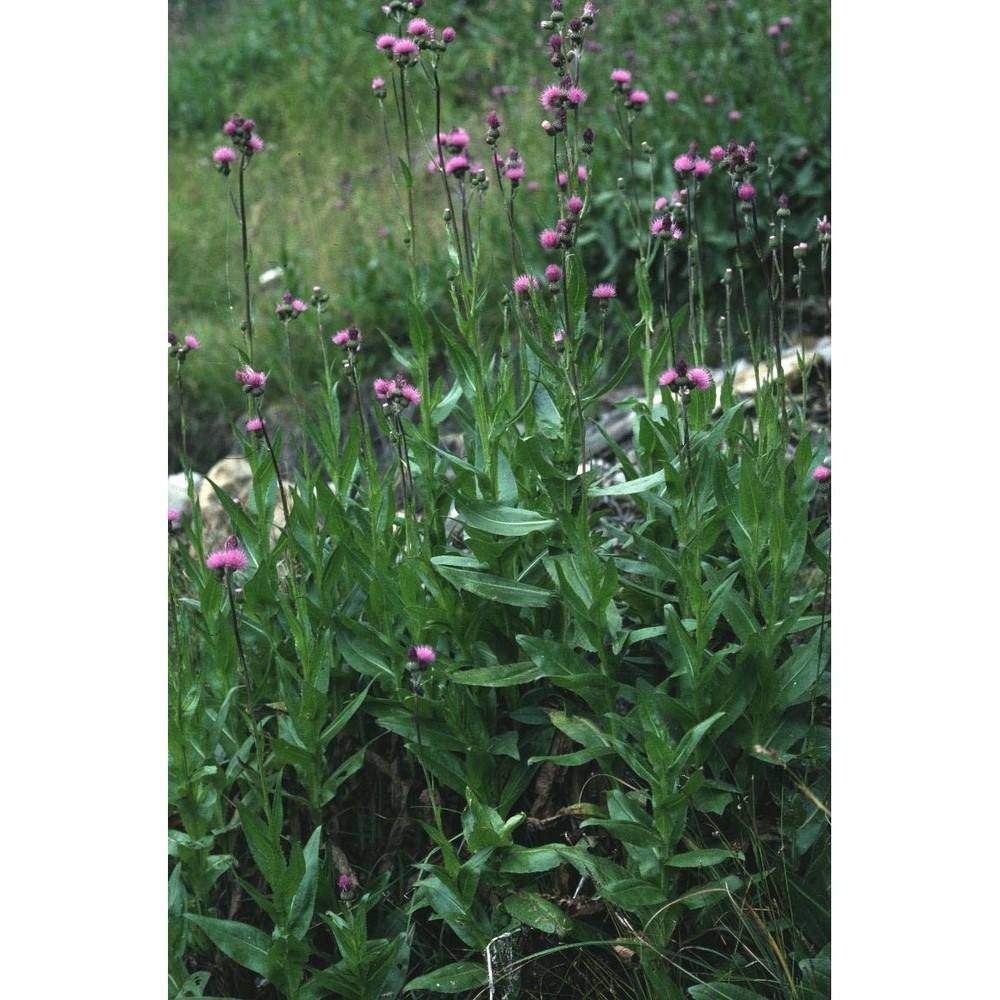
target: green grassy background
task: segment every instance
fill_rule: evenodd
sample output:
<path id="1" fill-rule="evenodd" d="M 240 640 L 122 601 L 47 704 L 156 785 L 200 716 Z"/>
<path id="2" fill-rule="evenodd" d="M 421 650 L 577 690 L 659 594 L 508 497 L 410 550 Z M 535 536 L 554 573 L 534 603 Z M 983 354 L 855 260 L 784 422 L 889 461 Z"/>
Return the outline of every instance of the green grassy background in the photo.
<path id="1" fill-rule="evenodd" d="M 221 125 L 234 110 L 254 118 L 267 147 L 246 177 L 258 343 L 283 351 L 284 332 L 270 314 L 284 288 L 305 298 L 316 283 L 330 293 L 330 332 L 353 320 L 366 335 L 365 377 L 379 375 L 389 356 L 375 331 L 405 344 L 407 294 L 402 196 L 392 177 L 402 138 L 389 97 L 386 106 L 392 154 L 387 148 L 371 78 L 389 69 L 373 40 L 390 26 L 374 1 L 218 3 L 170 4 L 169 143 L 169 327 L 179 335 L 194 333 L 204 348 L 185 372 L 189 459 L 201 472 L 236 445 L 231 426 L 241 395 L 233 379 L 242 313 L 238 227 L 224 180 L 214 171 L 210 153 L 222 140 Z M 583 71 L 588 116 L 597 137 L 592 163 L 592 204 L 579 247 L 592 277 L 616 282 L 626 307 L 634 294 L 629 282 L 636 248 L 616 185 L 627 161 L 610 108 L 609 72 L 624 65 L 652 100 L 635 124 L 635 142 L 651 146 L 654 188 L 667 197 L 678 185 L 671 161 L 695 140 L 703 154 L 715 143 L 755 141 L 776 166 L 771 189 L 791 197 L 790 242 L 814 238 L 815 218 L 829 212 L 830 16 L 829 2 L 693 3 L 674 7 L 610 1 L 601 5 Z M 458 33 L 440 66 L 445 89 L 442 123 L 468 129 L 473 158 L 486 159 L 484 117 L 495 106 L 504 122 L 498 153 L 516 144 L 541 188 L 519 194 L 519 217 L 551 226 L 556 203 L 547 181 L 548 141 L 540 127 L 539 89 L 553 80 L 538 23 L 549 7 L 531 0 L 477 3 L 433 1 L 421 13 Z M 415 197 L 429 307 L 445 304 L 447 265 L 439 181 L 424 172 L 425 155 L 417 153 Z M 731 264 L 732 238 L 721 176 L 716 178 L 720 197 L 702 200 L 701 239 L 710 324 L 721 309 L 720 273 Z M 508 243 L 500 201 L 493 190 L 487 194 L 481 257 L 498 301 L 511 280 Z M 299 385 L 320 384 L 319 356 L 318 349 L 297 358 Z M 413 87 L 425 136 L 434 132 L 428 87 Z M 178 469 L 179 420 L 175 404 L 170 413 L 170 468 Z M 261 292 L 256 277 L 277 265 L 287 272 L 280 286 Z M 794 22 L 775 40 L 766 31 L 784 15 Z M 679 92 L 676 104 L 663 99 L 667 89 Z M 650 169 L 638 155 L 639 177 Z M 726 117 L 734 109 L 742 116 L 735 124 Z M 683 273 L 674 294 L 685 294 Z"/>

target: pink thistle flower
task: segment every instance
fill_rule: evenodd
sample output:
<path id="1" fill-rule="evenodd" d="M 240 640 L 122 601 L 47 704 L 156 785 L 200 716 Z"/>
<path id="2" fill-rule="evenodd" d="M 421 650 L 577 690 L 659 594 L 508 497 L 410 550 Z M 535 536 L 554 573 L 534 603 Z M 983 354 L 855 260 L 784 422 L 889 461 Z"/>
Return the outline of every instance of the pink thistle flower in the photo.
<path id="1" fill-rule="evenodd" d="M 756 197 L 756 190 L 752 184 L 748 182 L 743 182 L 738 189 L 738 197 L 745 202 L 750 202 Z"/>
<path id="2" fill-rule="evenodd" d="M 793 21 L 792 17 L 788 16 L 784 16 L 779 19 L 779 25 L 786 27 L 793 25 Z"/>
<path id="3" fill-rule="evenodd" d="M 703 98 L 703 103 L 707 106 L 713 106 L 716 102 L 716 97 L 711 94 L 706 94 Z"/>
<path id="4" fill-rule="evenodd" d="M 701 367 L 689 368 L 685 360 L 679 359 L 675 366 L 664 371 L 658 378 L 658 385 L 670 387 L 672 392 L 680 392 L 685 399 L 690 388 L 705 392 L 710 386 L 712 381 L 710 372 Z"/>
<path id="5" fill-rule="evenodd" d="M 741 120 L 742 116 L 739 111 L 734 109 L 729 111 L 727 115 L 728 120 L 732 122 L 736 122 Z"/>
<path id="6" fill-rule="evenodd" d="M 541 234 L 539 238 L 539 242 L 544 249 L 549 250 L 555 249 L 559 245 L 560 237 L 558 231 L 551 229 L 546 229 Z"/>
<path id="7" fill-rule="evenodd" d="M 719 145 L 715 145 L 710 149 L 709 154 L 710 157 L 713 162 L 720 162 L 725 156 L 725 149 Z"/>
<path id="8" fill-rule="evenodd" d="M 247 420 L 245 423 L 245 429 L 250 433 L 259 433 L 263 431 L 264 426 L 264 422 L 260 417 L 256 417 Z"/>
<path id="9" fill-rule="evenodd" d="M 679 173 L 686 173 L 692 171 L 695 165 L 695 161 L 691 157 L 686 154 L 682 154 L 673 160 L 673 168 Z"/>
<path id="10" fill-rule="evenodd" d="M 385 33 L 378 36 L 375 43 L 377 48 L 388 53 L 391 52 L 398 39 L 395 35 L 389 33 Z"/>
<path id="11" fill-rule="evenodd" d="M 338 888 L 341 893 L 349 893 L 354 887 L 354 880 L 351 875 L 345 874 L 338 877 Z"/>
<path id="12" fill-rule="evenodd" d="M 253 395 L 261 395 L 266 387 L 267 377 L 265 373 L 252 369 L 249 365 L 245 365 L 242 369 L 238 369 L 235 373 L 235 377 L 238 382 L 243 385 L 246 392 Z"/>
<path id="13" fill-rule="evenodd" d="M 374 380 L 373 386 L 376 399 L 383 402 L 388 400 L 390 396 L 396 393 L 397 389 L 397 383 L 393 380 L 389 380 L 378 378 Z"/>
<path id="14" fill-rule="evenodd" d="M 180 520 L 180 515 L 176 510 L 172 508 L 168 508 L 168 525 L 172 524 Z"/>
<path id="15" fill-rule="evenodd" d="M 469 161 L 465 155 L 459 155 L 451 157 L 446 163 L 444 168 L 445 173 L 449 175 L 456 174 L 462 174 L 469 170 Z"/>
<path id="16" fill-rule="evenodd" d="M 572 86 L 566 90 L 566 102 L 572 107 L 576 107 L 582 104 L 586 101 L 588 96 L 587 92 L 577 86 Z"/>
<path id="17" fill-rule="evenodd" d="M 264 148 L 264 142 L 260 136 L 256 134 L 252 134 L 247 141 L 247 145 L 249 149 L 255 152 L 261 152 Z"/>
<path id="18" fill-rule="evenodd" d="M 426 35 L 432 32 L 431 26 L 426 19 L 417 17 L 410 20 L 407 27 L 407 34 L 417 36 Z"/>
<path id="19" fill-rule="evenodd" d="M 546 110 L 554 110 L 562 106 L 567 96 L 566 91 L 558 86 L 552 85 L 545 88 L 540 95 L 540 102 Z"/>
<path id="20" fill-rule="evenodd" d="M 395 41 L 392 48 L 392 53 L 397 63 L 404 64 L 409 64 L 417 59 L 419 53 L 419 49 L 416 43 L 408 38 L 403 38 Z"/>
<path id="21" fill-rule="evenodd" d="M 551 264 L 546 267 L 545 276 L 547 281 L 553 284 L 557 283 L 561 280 L 563 273 L 562 268 L 555 264 Z"/>
<path id="22" fill-rule="evenodd" d="M 629 93 L 627 102 L 627 106 L 635 108 L 649 103 L 649 95 L 645 90 L 637 89 Z"/>
<path id="23" fill-rule="evenodd" d="M 602 304 L 606 304 L 608 300 L 615 298 L 617 294 L 615 286 L 610 283 L 601 283 L 594 287 L 591 294 L 593 298 L 599 300 Z"/>
<path id="24" fill-rule="evenodd" d="M 825 234 L 827 235 L 831 234 L 831 224 L 826 215 L 817 219 L 817 223 L 815 229 L 816 233 L 821 235 Z"/>
<path id="25" fill-rule="evenodd" d="M 677 92 L 673 90 L 667 90 L 664 95 L 665 100 L 670 103 L 674 103 L 679 100 L 679 96 Z"/>
<path id="26" fill-rule="evenodd" d="M 625 69 L 618 68 L 611 71 L 610 78 L 612 82 L 623 87 L 631 83 L 632 76 L 631 72 Z"/>
<path id="27" fill-rule="evenodd" d="M 441 34 L 442 41 L 449 45 L 456 37 L 456 30 L 452 27 L 445 27 Z"/>
<path id="28" fill-rule="evenodd" d="M 654 211 L 662 211 L 669 203 L 668 198 L 662 197 L 657 198 L 654 204 Z"/>
<path id="29" fill-rule="evenodd" d="M 298 313 L 301 313 L 307 311 L 308 307 L 301 299 L 294 299 L 291 304 L 292 308 Z"/>
<path id="30" fill-rule="evenodd" d="M 527 190 L 533 192 L 539 190 L 539 182 L 535 181 L 529 181 L 527 184 Z"/>
<path id="31" fill-rule="evenodd" d="M 408 659 L 412 662 L 422 667 L 433 663 L 436 659 L 436 654 L 433 648 L 428 645 L 418 645 L 409 647 L 408 654 Z"/>
<path id="32" fill-rule="evenodd" d="M 196 350 L 200 349 L 200 342 L 192 335 L 185 335 L 184 339 L 187 350 Z"/>
<path id="33" fill-rule="evenodd" d="M 711 374 L 705 369 L 696 367 L 688 370 L 687 375 L 692 384 L 693 388 L 703 391 L 707 390 L 711 384 Z"/>
<path id="34" fill-rule="evenodd" d="M 237 125 L 235 121 L 231 120 L 225 122 L 222 128 L 223 135 L 231 136 L 237 132 Z"/>
<path id="35" fill-rule="evenodd" d="M 651 224 L 650 229 L 651 235 L 656 236 L 660 235 L 666 227 L 667 222 L 665 217 L 661 216 L 654 219 Z"/>
<path id="36" fill-rule="evenodd" d="M 823 465 L 819 465 L 811 474 L 811 478 L 815 481 L 822 483 L 830 479 L 831 474 L 829 468 Z"/>
<path id="37" fill-rule="evenodd" d="M 587 167 L 580 165 L 577 169 L 577 178 L 580 184 L 585 184 L 587 179 Z"/>
<path id="38" fill-rule="evenodd" d="M 767 29 L 768 36 L 772 37 L 776 37 L 780 35 L 781 29 L 779 25 L 770 25 Z"/>
<path id="39" fill-rule="evenodd" d="M 225 574 L 244 569 L 247 565 L 247 558 L 243 551 L 238 547 L 238 542 L 235 547 L 230 547 L 227 540 L 226 548 L 214 551 L 205 559 L 207 568 L 214 570 L 221 576 Z"/>
<path id="40" fill-rule="evenodd" d="M 505 177 L 512 181 L 519 181 L 525 177 L 525 169 L 522 164 L 518 166 L 508 166 L 505 170 Z"/>
<path id="41" fill-rule="evenodd" d="M 379 90 L 384 89 L 386 85 L 384 79 L 380 77 L 374 77 L 371 85 L 373 90 Z"/>
<path id="42" fill-rule="evenodd" d="M 578 215 L 582 210 L 584 204 L 582 199 L 576 195 L 567 200 L 567 211 L 572 215 Z"/>
<path id="43" fill-rule="evenodd" d="M 228 146 L 220 146 L 215 149 L 212 156 L 213 161 L 219 165 L 234 163 L 238 159 L 235 150 Z"/>
<path id="44" fill-rule="evenodd" d="M 564 340 L 564 331 L 561 329 L 557 329 L 553 335 L 553 342 L 557 349 L 561 350 Z"/>
<path id="45" fill-rule="evenodd" d="M 421 393 L 417 388 L 407 383 L 399 387 L 400 393 L 407 403 L 411 404 L 415 407 L 420 405 L 421 399 Z"/>
<path id="46" fill-rule="evenodd" d="M 557 183 L 560 189 L 564 189 L 568 184 L 568 176 L 563 172 L 559 172 L 557 176 Z"/>
<path id="47" fill-rule="evenodd" d="M 537 290 L 539 287 L 538 279 L 526 274 L 521 274 L 515 278 L 512 287 L 515 295 L 524 296 L 528 295 L 533 287 Z"/>
<path id="48" fill-rule="evenodd" d="M 679 242 L 683 237 L 683 233 L 681 229 L 675 225 L 671 223 L 670 231 L 671 237 L 675 242 Z"/>
<path id="49" fill-rule="evenodd" d="M 712 171 L 712 166 L 710 161 L 703 158 L 696 158 L 694 162 L 693 171 L 695 178 L 702 179 L 710 175 Z"/>

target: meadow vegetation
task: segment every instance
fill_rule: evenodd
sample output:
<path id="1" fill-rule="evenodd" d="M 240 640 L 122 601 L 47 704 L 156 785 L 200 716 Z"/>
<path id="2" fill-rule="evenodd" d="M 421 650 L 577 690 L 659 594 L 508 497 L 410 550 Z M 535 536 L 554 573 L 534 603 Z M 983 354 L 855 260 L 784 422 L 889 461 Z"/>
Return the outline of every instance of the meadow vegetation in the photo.
<path id="1" fill-rule="evenodd" d="M 805 346 L 830 333 L 829 4 L 805 0 L 664 4 L 571 1 L 262 3 L 170 4 L 170 469 L 189 475 L 189 503 L 169 512 L 169 996 L 375 999 L 443 993 L 471 997 L 816 998 L 830 995 L 830 373 Z M 192 477 L 229 452 L 246 458 L 253 478 L 245 501 L 214 488 L 228 531 L 218 542 L 206 536 Z M 752 397 L 735 392 L 737 358 L 755 366 Z M 603 430 L 609 411 L 629 416 L 626 439 Z"/>

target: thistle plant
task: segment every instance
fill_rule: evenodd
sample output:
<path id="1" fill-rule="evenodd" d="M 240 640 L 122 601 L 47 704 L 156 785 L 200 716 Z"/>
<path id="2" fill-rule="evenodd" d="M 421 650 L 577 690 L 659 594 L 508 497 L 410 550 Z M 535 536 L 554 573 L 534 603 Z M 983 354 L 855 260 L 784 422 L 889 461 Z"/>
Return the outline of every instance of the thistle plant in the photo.
<path id="1" fill-rule="evenodd" d="M 658 15 L 631 7 L 628 18 L 577 0 L 547 0 L 535 9 L 469 5 L 457 27 L 441 27 L 433 0 L 393 0 L 364 12 L 364 45 L 343 46 L 328 129 L 332 144 L 377 157 L 346 217 L 326 212 L 330 184 L 346 186 L 337 149 L 302 160 L 308 186 L 281 170 L 266 203 L 248 207 L 243 175 L 261 144 L 252 121 L 234 115 L 212 160 L 227 178 L 238 171 L 232 203 L 241 227 L 243 336 L 224 372 L 247 396 L 240 440 L 251 473 L 246 504 L 215 484 L 230 540 L 200 556 L 196 528 L 170 531 L 170 995 L 248 996 L 263 987 L 282 997 L 533 994 L 824 996 L 829 969 L 830 711 L 828 437 L 810 408 L 808 371 L 794 433 L 785 414 L 781 360 L 786 284 L 798 295 L 799 330 L 807 324 L 810 269 L 802 218 L 819 214 L 796 188 L 767 117 L 793 105 L 782 72 L 800 68 L 793 26 L 721 3 Z M 270 335 L 254 329 L 249 238 L 265 243 L 280 224 L 282 256 L 338 278 L 296 298 L 300 269 L 290 267 Z M 315 41 L 351 30 L 351 14 L 305 6 L 310 25 L 283 50 L 323 79 L 327 60 Z M 278 393 L 291 399 L 306 447 L 282 465 Z M 294 163 L 296 102 L 288 101 L 272 149 Z M 734 358 L 747 338 L 757 392 L 736 394 Z M 394 203 L 402 220 L 406 250 L 372 240 Z M 181 380 L 182 342 L 173 338 L 176 398 L 204 400 Z M 821 219 L 819 274 L 828 301 L 829 223 Z M 286 184 L 298 197 L 286 214 L 271 207 Z M 374 95 L 382 136 L 365 133 Z M 323 365 L 321 386 L 300 376 Z"/>
<path id="2" fill-rule="evenodd" d="M 235 168 L 237 179 L 237 196 L 230 195 L 240 228 L 241 268 L 243 292 L 244 317 L 240 328 L 245 338 L 247 364 L 253 364 L 254 330 L 254 321 L 250 288 L 250 275 L 252 260 L 249 242 L 246 201 L 245 176 L 255 153 L 262 152 L 265 143 L 256 132 L 256 121 L 234 113 L 222 128 L 223 135 L 233 144 L 218 146 L 211 157 L 221 175 L 228 178 Z"/>

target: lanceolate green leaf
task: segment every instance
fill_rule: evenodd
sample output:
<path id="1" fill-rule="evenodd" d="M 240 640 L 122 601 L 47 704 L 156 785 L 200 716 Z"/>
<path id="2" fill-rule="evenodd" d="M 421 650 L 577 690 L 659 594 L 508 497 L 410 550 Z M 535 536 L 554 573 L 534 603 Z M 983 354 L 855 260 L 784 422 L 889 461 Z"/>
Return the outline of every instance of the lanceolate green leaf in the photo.
<path id="1" fill-rule="evenodd" d="M 455 504 L 459 519 L 469 527 L 479 530 L 508 537 L 525 535 L 535 531 L 546 530 L 556 525 L 556 520 L 532 511 L 456 496 Z"/>
<path id="2" fill-rule="evenodd" d="M 266 978 L 270 976 L 270 963 L 267 956 L 271 941 L 269 936 L 259 929 L 237 921 L 230 921 L 189 913 L 184 916 L 201 929 L 223 953 L 240 965 Z"/>
<path id="3" fill-rule="evenodd" d="M 404 991 L 408 993 L 421 990 L 433 993 L 455 994 L 477 989 L 487 984 L 487 971 L 484 965 L 467 961 L 459 961 L 443 967 L 433 972 L 417 977 L 405 985 Z"/>
<path id="4" fill-rule="evenodd" d="M 288 933 L 299 939 L 304 938 L 312 919 L 317 888 L 319 851 L 322 827 L 317 827 L 310 838 L 304 850 L 305 871 L 294 893 L 289 910 Z"/>
<path id="5" fill-rule="evenodd" d="M 552 592 L 530 585 L 480 572 L 447 565 L 439 561 L 435 556 L 432 560 L 440 574 L 457 588 L 488 600 L 515 607 L 545 607 L 553 597 Z"/>
<path id="6" fill-rule="evenodd" d="M 708 848 L 709 849 L 696 850 L 674 855 L 666 863 L 672 867 L 687 868 L 702 867 L 710 865 L 716 865 L 742 857 L 739 853 L 722 849 Z"/>
<path id="7" fill-rule="evenodd" d="M 514 892 L 503 899 L 503 906 L 512 917 L 524 924 L 548 934 L 565 935 L 572 929 L 572 921 L 558 906 L 536 893 L 524 892 Z"/>
<path id="8" fill-rule="evenodd" d="M 588 494 L 592 496 L 616 496 L 637 494 L 664 485 L 664 473 L 662 469 L 656 472 L 640 478 L 602 488 L 588 490 Z"/>

